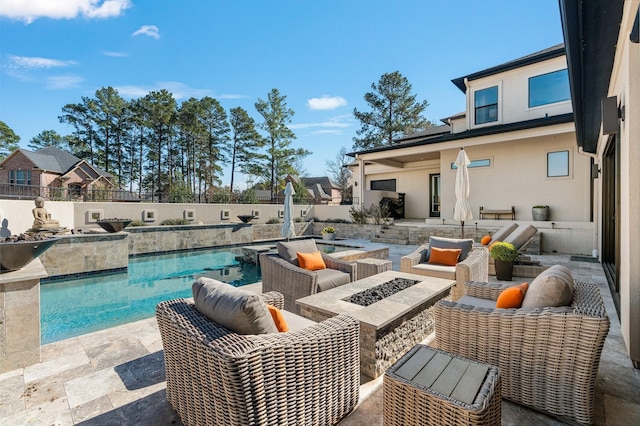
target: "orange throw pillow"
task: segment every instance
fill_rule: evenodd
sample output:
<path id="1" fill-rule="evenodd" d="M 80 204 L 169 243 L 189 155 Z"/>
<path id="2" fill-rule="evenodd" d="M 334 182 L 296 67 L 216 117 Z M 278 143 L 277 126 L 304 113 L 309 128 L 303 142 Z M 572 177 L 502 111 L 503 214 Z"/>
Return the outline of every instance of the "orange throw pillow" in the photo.
<path id="1" fill-rule="evenodd" d="M 428 263 L 434 264 L 438 264 L 448 266 L 455 266 L 458 262 L 458 260 L 462 250 L 460 249 L 443 249 L 435 247 L 432 247 Z"/>
<path id="2" fill-rule="evenodd" d="M 281 311 L 273 305 L 267 304 L 267 307 L 279 332 L 285 332 L 289 331 L 289 329 L 285 319 Z"/>
<path id="3" fill-rule="evenodd" d="M 522 304 L 525 295 L 528 288 L 528 283 L 523 283 L 516 286 L 510 287 L 501 292 L 497 300 L 496 304 L 496 308 L 520 308 Z"/>
<path id="4" fill-rule="evenodd" d="M 320 251 L 316 251 L 309 253 L 296 253 L 300 267 L 307 270 L 313 271 L 318 270 L 325 269 L 326 267 Z"/>
<path id="5" fill-rule="evenodd" d="M 488 245 L 490 242 L 492 237 L 490 235 L 486 235 L 482 237 L 481 242 L 482 245 Z"/>

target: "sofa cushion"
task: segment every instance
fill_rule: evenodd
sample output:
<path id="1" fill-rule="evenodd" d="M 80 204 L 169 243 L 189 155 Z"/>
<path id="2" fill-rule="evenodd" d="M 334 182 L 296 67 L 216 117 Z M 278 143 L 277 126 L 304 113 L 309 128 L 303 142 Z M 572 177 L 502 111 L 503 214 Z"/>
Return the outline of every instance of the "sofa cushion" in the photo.
<path id="1" fill-rule="evenodd" d="M 511 223 L 506 225 L 501 228 L 494 233 L 489 243 L 498 241 L 502 241 L 512 233 L 513 233 L 515 229 L 519 227 L 518 223 L 513 222 Z"/>
<path id="2" fill-rule="evenodd" d="M 573 297 L 573 280 L 570 269 L 561 265 L 554 265 L 541 273 L 531 282 L 524 298 L 522 305 L 523 308 L 553 307 L 570 305 Z"/>
<path id="3" fill-rule="evenodd" d="M 441 249 L 434 246 L 430 251 L 430 256 L 428 260 L 428 264 L 437 264 L 447 266 L 455 266 L 458 262 L 459 256 L 460 258 L 461 249 Z"/>
<path id="4" fill-rule="evenodd" d="M 445 249 L 461 249 L 461 253 L 458 261 L 461 262 L 465 260 L 473 248 L 474 239 L 454 239 L 438 237 L 431 236 L 429 239 L 429 246 L 425 255 L 425 259 L 429 259 L 430 255 L 430 248 L 435 247 Z"/>
<path id="5" fill-rule="evenodd" d="M 297 253 L 309 253 L 313 252 L 318 251 L 316 244 L 315 239 L 302 239 L 304 240 L 299 240 L 284 242 L 277 242 L 277 248 L 279 256 L 284 259 L 293 264 L 297 264 L 298 260 Z"/>
<path id="6" fill-rule="evenodd" d="M 285 318 L 281 310 L 272 305 L 268 304 L 266 305 L 279 332 L 286 332 L 290 330 L 288 326 Z"/>
<path id="7" fill-rule="evenodd" d="M 349 283 L 351 277 L 349 273 L 338 270 L 332 269 L 324 269 L 315 271 L 317 275 L 317 284 L 318 292 L 325 291 Z"/>
<path id="8" fill-rule="evenodd" d="M 277 333 L 278 331 L 265 302 L 256 294 L 210 278 L 201 277 L 193 283 L 192 290 L 196 310 L 218 324 L 238 334 L 254 334 Z"/>
<path id="9" fill-rule="evenodd" d="M 513 244 L 516 250 L 520 250 L 537 232 L 537 228 L 531 225 L 519 225 L 518 228 L 506 237 L 505 237 L 503 241 Z"/>
<path id="10" fill-rule="evenodd" d="M 301 330 L 318 323 L 291 312 L 284 310 L 280 311 L 286 322 L 289 329 L 289 332 L 293 332 Z"/>
<path id="11" fill-rule="evenodd" d="M 297 257 L 299 266 L 304 269 L 312 271 L 318 270 L 327 268 L 320 252 L 316 251 L 311 253 L 297 253 Z"/>
<path id="12" fill-rule="evenodd" d="M 520 308 L 528 288 L 528 283 L 523 283 L 518 285 L 513 286 L 506 289 L 501 292 L 496 302 L 496 308 Z"/>
<path id="13" fill-rule="evenodd" d="M 456 266 L 448 266 L 425 263 L 421 263 L 413 266 L 411 270 L 411 273 L 439 278 L 449 279 L 456 280 Z"/>
<path id="14" fill-rule="evenodd" d="M 480 308 L 496 309 L 495 300 L 480 298 L 466 295 L 459 298 L 456 302 L 458 304 L 462 304 Z"/>

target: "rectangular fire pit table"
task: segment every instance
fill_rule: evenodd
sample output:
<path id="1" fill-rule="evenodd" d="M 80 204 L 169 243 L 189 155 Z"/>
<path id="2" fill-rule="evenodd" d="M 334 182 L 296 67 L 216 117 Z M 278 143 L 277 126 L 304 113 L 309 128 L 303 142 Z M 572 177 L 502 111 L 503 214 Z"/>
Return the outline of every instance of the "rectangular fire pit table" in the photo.
<path id="1" fill-rule="evenodd" d="M 297 300 L 301 315 L 314 321 L 319 322 L 339 314 L 347 313 L 360 321 L 360 344 L 361 372 L 372 378 L 379 376 L 408 350 L 429 335 L 433 330 L 433 317 L 429 308 L 437 301 L 448 296 L 451 287 L 455 284 L 454 280 L 444 279 L 394 271 L 387 271 L 326 291 L 317 293 Z M 373 290 L 377 293 L 382 293 L 386 290 L 378 286 L 391 287 L 385 283 L 407 280 L 415 284 L 377 301 L 369 299 L 370 305 L 364 306 L 344 300 L 354 296 L 368 299 L 371 295 L 361 293 Z"/>

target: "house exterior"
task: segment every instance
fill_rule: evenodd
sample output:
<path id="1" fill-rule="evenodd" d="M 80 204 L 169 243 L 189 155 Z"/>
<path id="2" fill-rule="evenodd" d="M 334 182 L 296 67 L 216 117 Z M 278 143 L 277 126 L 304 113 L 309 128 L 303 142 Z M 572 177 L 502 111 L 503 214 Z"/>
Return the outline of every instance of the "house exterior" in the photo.
<path id="1" fill-rule="evenodd" d="M 596 226 L 595 233 L 602 263 L 621 324 L 621 331 L 630 358 L 636 368 L 640 368 L 640 263 L 636 256 L 640 238 L 640 173 L 637 168 L 640 163 L 640 59 L 639 12 L 640 0 L 559 0 L 564 37 L 567 50 L 569 76 L 574 111 L 578 112 L 575 117 L 577 148 L 594 157 L 598 173 L 592 203 Z"/>
<path id="2" fill-rule="evenodd" d="M 111 190 L 116 187 L 112 182 L 112 175 L 65 151 L 54 147 L 47 147 L 34 152 L 24 149 L 17 149 L 4 159 L 0 164 L 0 190 L 5 197 L 19 197 L 42 196 L 46 198 L 83 199 L 99 190 Z"/>
<path id="3" fill-rule="evenodd" d="M 455 199 L 454 187 L 456 170 L 453 164 L 460 149 L 464 148 L 471 161 L 469 172 L 471 183 L 470 203 L 476 222 L 481 207 L 491 210 L 505 210 L 515 206 L 516 220 L 532 220 L 532 206 L 549 205 L 553 222 L 583 222 L 587 224 L 592 220 L 591 201 L 592 193 L 591 158 L 580 153 L 576 144 L 565 49 L 561 44 L 506 63 L 451 80 L 466 95 L 465 111 L 443 119 L 444 125 L 396 140 L 394 145 L 352 153 L 356 160 L 351 167 L 353 173 L 354 199 L 362 200 L 364 206 L 377 203 L 383 196 L 403 192 L 405 218 L 425 218 L 427 223 L 442 223 L 453 218 Z M 585 247 L 581 251 L 591 253 L 591 248 Z"/>

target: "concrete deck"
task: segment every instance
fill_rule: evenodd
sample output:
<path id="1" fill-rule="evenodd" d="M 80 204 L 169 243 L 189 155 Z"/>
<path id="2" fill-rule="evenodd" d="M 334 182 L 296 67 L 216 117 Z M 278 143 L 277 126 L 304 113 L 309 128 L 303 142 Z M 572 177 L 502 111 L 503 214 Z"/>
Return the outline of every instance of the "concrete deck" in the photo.
<path id="1" fill-rule="evenodd" d="M 162 347 L 155 319 L 152 318 L 42 346 L 42 363 L 0 374 L 0 418 L 3 425 L 40 424 L 45 425 L 181 425 L 180 420 L 166 402 Z M 570 261 L 569 256 L 545 255 L 531 257 L 547 265 L 564 264 L 570 267 L 576 279 L 598 283 L 612 322 L 601 359 L 596 388 L 595 425 L 630 425 L 640 423 L 640 371 L 634 369 L 627 355 L 620 331 L 620 325 L 601 266 L 597 263 Z M 371 426 L 382 425 L 382 377 L 372 380 L 363 377 L 360 403 L 354 412 L 341 422 L 341 426 Z M 503 400 L 502 409 L 502 425 L 528 425 L 532 424 L 561 425 L 565 423 L 522 406 Z M 394 270 L 399 270 L 399 257 L 414 250 L 416 246 L 389 246 Z M 364 240 L 346 240 L 350 242 L 373 248 L 380 246 Z M 261 290 L 259 283 L 248 287 L 255 291 Z M 515 278 L 518 283 L 531 280 Z"/>

